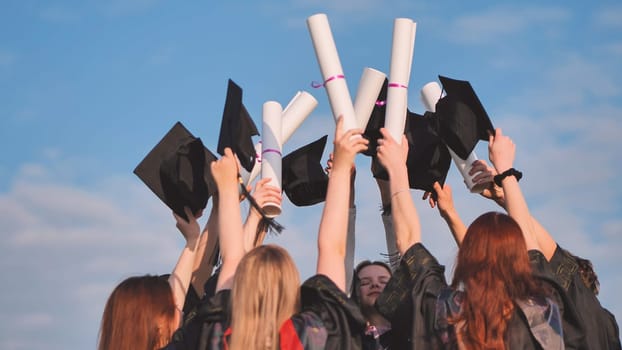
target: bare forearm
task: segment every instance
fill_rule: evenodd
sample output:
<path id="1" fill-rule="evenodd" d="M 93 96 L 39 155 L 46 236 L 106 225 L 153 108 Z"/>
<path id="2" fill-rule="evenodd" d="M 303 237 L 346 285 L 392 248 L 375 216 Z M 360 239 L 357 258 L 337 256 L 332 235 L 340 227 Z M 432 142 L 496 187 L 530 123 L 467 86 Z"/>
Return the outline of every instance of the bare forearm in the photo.
<path id="1" fill-rule="evenodd" d="M 238 264 L 244 254 L 243 239 L 244 238 L 237 187 L 231 187 L 220 189 L 219 200 L 219 239 L 220 247 L 223 263 L 217 284 L 217 291 L 231 287 L 234 274 Z"/>
<path id="2" fill-rule="evenodd" d="M 178 310 L 183 310 L 185 299 L 189 286 L 194 264 L 196 253 L 197 253 L 198 239 L 197 240 L 189 241 L 182 251 L 176 265 L 169 278 L 169 283 L 173 292 L 175 303 Z"/>
<path id="3" fill-rule="evenodd" d="M 214 265 L 214 256 L 218 243 L 218 230 L 217 209 L 212 209 L 211 213 L 205 228 L 201 236 L 197 249 L 197 251 L 194 262 L 193 274 L 191 283 L 199 296 L 204 295 L 204 285 L 207 280 L 211 276 Z M 217 203 L 212 204 L 217 207 Z"/>
<path id="4" fill-rule="evenodd" d="M 537 239 L 534 234 L 532 219 L 528 207 L 518 183 L 517 179 L 513 176 L 508 176 L 502 182 L 505 198 L 506 209 L 508 213 L 519 225 L 523 233 L 528 250 L 535 249 L 540 250 Z"/>
<path id="5" fill-rule="evenodd" d="M 442 218 L 445 220 L 458 246 L 460 246 L 463 240 L 466 233 L 467 228 L 456 210 L 448 210 L 441 213 Z"/>
<path id="6" fill-rule="evenodd" d="M 323 211 L 319 229 L 318 240 L 318 260 L 317 273 L 328 275 L 341 290 L 345 290 L 345 269 L 344 262 L 346 251 L 346 247 L 348 218 L 349 196 L 350 189 L 349 185 L 350 175 L 350 169 L 344 167 L 333 169 L 329 180 L 325 205 Z"/>
<path id="7" fill-rule="evenodd" d="M 402 256 L 408 248 L 421 240 L 420 224 L 417 212 L 410 193 L 407 170 L 405 164 L 403 167 L 390 174 L 391 205 L 391 209 L 398 251 Z"/>
<path id="8" fill-rule="evenodd" d="M 254 248 L 257 236 L 257 230 L 261 221 L 261 216 L 255 212 L 255 209 L 251 208 L 244 224 L 244 248 L 246 252 L 247 252 Z"/>

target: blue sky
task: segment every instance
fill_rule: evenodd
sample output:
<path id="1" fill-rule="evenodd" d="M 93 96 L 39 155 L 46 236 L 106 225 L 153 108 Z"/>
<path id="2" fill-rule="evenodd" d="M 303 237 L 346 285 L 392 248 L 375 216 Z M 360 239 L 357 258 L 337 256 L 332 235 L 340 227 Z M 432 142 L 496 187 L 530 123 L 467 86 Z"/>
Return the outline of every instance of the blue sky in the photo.
<path id="1" fill-rule="evenodd" d="M 286 153 L 327 133 L 332 138 L 334 125 L 325 91 L 310 88 L 310 82 L 322 79 L 304 19 L 319 12 L 327 13 L 352 96 L 364 67 L 373 67 L 388 74 L 393 18 L 409 17 L 418 23 L 409 93 L 409 109 L 422 113 L 418 89 L 441 74 L 471 82 L 495 124 L 517 143 L 516 166 L 525 174 L 521 183 L 533 213 L 564 247 L 593 261 L 601 282 L 601 302 L 621 320 L 622 306 L 614 291 L 622 289 L 622 279 L 618 272 L 622 242 L 622 187 L 620 179 L 622 140 L 622 6 L 619 1 L 502 2 L 338 0 L 242 1 L 230 2 L 134 0 L 86 1 L 4 1 L 0 15 L 0 159 L 0 264 L 4 280 L 0 302 L 0 349 L 94 349 L 103 305 L 114 285 L 132 274 L 169 273 L 184 242 L 169 211 L 132 173 L 133 168 L 174 123 L 180 120 L 211 149 L 215 149 L 228 77 L 244 88 L 244 102 L 259 127 L 263 102 L 274 99 L 285 105 L 298 89 L 311 92 L 320 104 L 284 147 Z M 378 258 L 384 244 L 377 189 L 369 172 L 369 160 L 361 155 L 357 161 L 357 259 Z M 315 270 L 315 241 L 321 206 L 298 209 L 285 200 L 280 221 L 288 228 L 281 236 L 268 239 L 289 248 L 304 279 Z M 437 211 L 416 200 L 422 221 L 424 243 L 451 269 L 456 248 Z M 457 207 L 466 223 L 495 206 L 466 191 L 454 166 L 447 181 L 453 185 Z M 480 158 L 488 156 L 483 142 L 475 150 Z"/>

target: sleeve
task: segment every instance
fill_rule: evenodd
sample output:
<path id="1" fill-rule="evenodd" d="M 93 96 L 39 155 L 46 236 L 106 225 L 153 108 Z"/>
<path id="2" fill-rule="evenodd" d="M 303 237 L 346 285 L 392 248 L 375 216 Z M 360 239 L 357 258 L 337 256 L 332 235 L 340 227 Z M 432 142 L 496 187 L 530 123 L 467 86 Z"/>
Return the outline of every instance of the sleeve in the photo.
<path id="1" fill-rule="evenodd" d="M 352 286 L 354 270 L 355 239 L 355 232 L 356 210 L 356 206 L 349 208 L 348 217 L 347 235 L 346 252 L 345 262 L 346 282 L 346 291 L 350 291 Z"/>
<path id="2" fill-rule="evenodd" d="M 194 288 L 190 285 L 187 291 L 183 307 L 184 322 L 189 317 L 187 316 L 191 314 L 195 311 L 198 306 L 200 302 L 201 298 L 196 292 Z M 170 274 L 164 274 L 159 276 L 159 278 L 166 280 L 170 279 Z"/>
<path id="3" fill-rule="evenodd" d="M 400 261 L 400 257 L 399 252 L 397 246 L 394 228 L 391 213 L 387 214 L 383 213 L 381 216 L 383 224 L 385 231 L 385 237 L 390 266 L 393 273 L 398 267 Z"/>
<path id="4" fill-rule="evenodd" d="M 562 320 L 564 336 L 564 342 L 566 349 L 584 349 L 588 348 L 583 321 L 567 291 L 553 273 L 552 267 L 541 252 L 537 250 L 529 250 L 529 257 L 534 276 L 550 289 L 551 293 L 551 297 L 559 307 Z"/>
<path id="5" fill-rule="evenodd" d="M 560 285 L 566 290 L 568 290 L 572 282 L 573 278 L 578 271 L 578 264 L 575 259 L 574 259 L 567 254 L 565 252 L 558 244 L 549 263 L 551 271 L 556 277 L 559 281 Z"/>
<path id="6" fill-rule="evenodd" d="M 195 311 L 185 320 L 184 325 L 175 332 L 172 340 L 167 349 L 175 349 L 180 350 L 187 349 L 191 350 L 198 349 L 218 349 L 222 345 L 224 332 L 230 325 L 230 290 L 222 290 L 209 299 L 203 298 Z"/>
<path id="7" fill-rule="evenodd" d="M 614 316 L 606 309 L 602 306 L 594 292 L 583 282 L 580 272 L 579 265 L 574 257 L 569 252 L 558 245 L 549 263 L 552 271 L 558 282 L 564 289 L 583 321 L 586 339 L 589 344 L 597 344 L 600 349 L 620 349 L 620 342 L 618 326 Z"/>
<path id="8" fill-rule="evenodd" d="M 444 275 L 444 268 L 421 243 L 417 243 L 407 250 L 393 276 L 376 302 L 376 306 L 379 312 L 391 322 L 392 329 L 399 337 L 411 339 L 414 348 L 432 348 L 437 346 L 434 334 L 434 326 L 436 303 L 439 294 L 447 285 Z"/>
<path id="9" fill-rule="evenodd" d="M 343 292 L 327 277 L 323 275 L 315 275 L 304 282 L 301 288 L 301 303 L 303 312 L 312 312 L 320 318 L 327 332 L 326 349 L 351 349 L 355 350 L 361 348 L 361 341 L 360 337 L 364 330 L 365 326 L 365 320 L 358 305 Z"/>

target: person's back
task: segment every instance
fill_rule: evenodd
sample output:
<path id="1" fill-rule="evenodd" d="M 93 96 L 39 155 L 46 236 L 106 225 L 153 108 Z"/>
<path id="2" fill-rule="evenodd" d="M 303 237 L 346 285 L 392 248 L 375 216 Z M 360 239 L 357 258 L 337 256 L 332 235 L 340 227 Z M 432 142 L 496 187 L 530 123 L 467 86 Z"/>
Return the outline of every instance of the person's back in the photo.
<path id="1" fill-rule="evenodd" d="M 299 275 L 292 259 L 284 249 L 274 245 L 259 246 L 246 254 L 239 264 L 234 279 L 232 291 L 232 316 L 231 329 L 236 331 L 231 333 L 230 349 L 276 349 L 279 343 L 279 331 L 283 323 L 299 310 L 300 299 L 299 292 Z"/>
<path id="2" fill-rule="evenodd" d="M 458 254 L 452 287 L 455 289 L 463 287 L 465 291 L 460 314 L 450 321 L 456 326 L 457 339 L 469 347 L 496 348 L 501 349 L 505 348 L 511 319 L 521 302 L 532 303 L 543 298 L 546 294 L 542 286 L 533 278 L 526 247 L 520 227 L 511 217 L 500 213 L 491 212 L 482 215 L 470 225 Z"/>

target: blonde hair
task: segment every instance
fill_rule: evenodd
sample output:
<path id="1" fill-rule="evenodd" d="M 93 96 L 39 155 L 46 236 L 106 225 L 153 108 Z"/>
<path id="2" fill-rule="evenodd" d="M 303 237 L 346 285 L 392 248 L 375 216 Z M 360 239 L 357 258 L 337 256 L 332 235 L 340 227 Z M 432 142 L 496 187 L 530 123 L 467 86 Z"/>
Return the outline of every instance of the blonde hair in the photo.
<path id="1" fill-rule="evenodd" d="M 299 290 L 300 281 L 298 271 L 291 257 L 283 248 L 273 245 L 264 245 L 251 250 L 240 262 L 235 273 L 232 291 L 231 350 L 278 349 L 279 337 L 279 330 L 282 324 L 298 310 L 300 301 Z"/>

